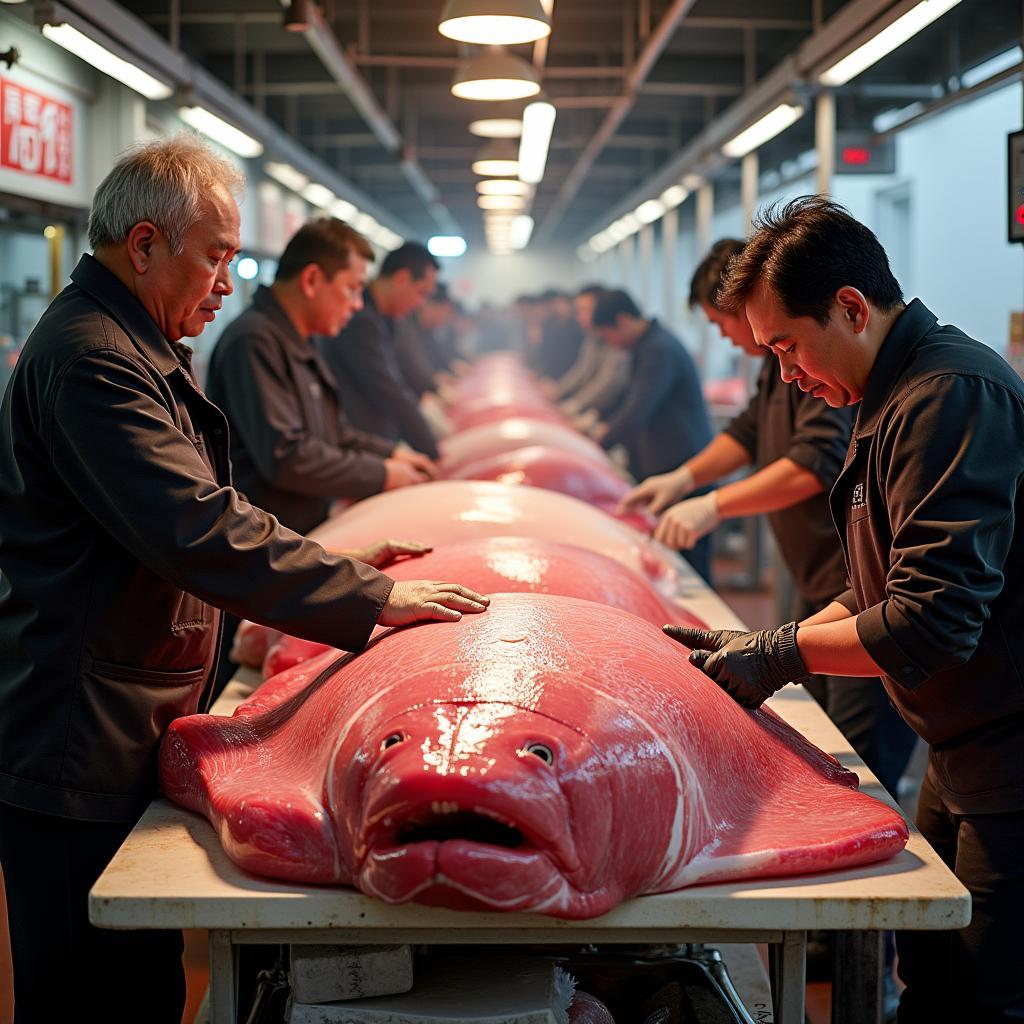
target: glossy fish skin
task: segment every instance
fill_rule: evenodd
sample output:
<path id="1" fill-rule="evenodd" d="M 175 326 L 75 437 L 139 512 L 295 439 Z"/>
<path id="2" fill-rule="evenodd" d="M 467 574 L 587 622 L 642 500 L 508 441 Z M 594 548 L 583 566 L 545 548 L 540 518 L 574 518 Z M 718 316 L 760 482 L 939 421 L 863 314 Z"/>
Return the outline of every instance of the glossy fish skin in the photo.
<path id="1" fill-rule="evenodd" d="M 600 554 L 572 545 L 534 538 L 499 537 L 443 544 L 424 556 L 400 561 L 384 570 L 396 580 L 433 579 L 455 579 L 480 593 L 508 592 L 543 593 L 582 598 L 628 611 L 656 625 L 671 623 L 706 628 L 706 624 L 677 603 L 660 597 L 643 578 L 622 564 Z M 262 662 L 264 679 L 285 670 L 329 648 L 324 645 L 280 634 L 270 645 Z"/>
<path id="2" fill-rule="evenodd" d="M 569 597 L 499 594 L 485 615 L 384 633 L 360 656 L 324 655 L 269 681 L 229 719 L 197 715 L 174 722 L 161 750 L 161 777 L 168 796 L 211 818 L 230 857 L 253 872 L 296 881 L 349 884 L 394 903 L 408 900 L 465 909 L 527 910 L 568 918 L 599 916 L 626 898 L 708 881 L 806 873 L 880 860 L 903 849 L 908 831 L 898 812 L 856 791 L 856 778 L 766 710 L 744 711 L 687 661 L 686 652 L 653 625 L 625 612 Z"/>

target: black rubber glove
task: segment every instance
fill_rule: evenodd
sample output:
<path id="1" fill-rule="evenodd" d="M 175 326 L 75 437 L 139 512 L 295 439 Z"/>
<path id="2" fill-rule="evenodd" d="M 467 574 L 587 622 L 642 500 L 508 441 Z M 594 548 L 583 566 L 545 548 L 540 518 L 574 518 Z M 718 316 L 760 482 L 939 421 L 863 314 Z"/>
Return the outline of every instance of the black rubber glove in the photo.
<path id="1" fill-rule="evenodd" d="M 731 641 L 747 634 L 743 631 L 735 630 L 705 630 L 693 627 L 665 625 L 662 630 L 672 639 L 693 650 L 716 651 Z"/>
<path id="2" fill-rule="evenodd" d="M 693 636 L 693 651 L 688 659 L 711 678 L 741 705 L 755 710 L 774 693 L 790 682 L 805 683 L 810 677 L 796 644 L 797 622 L 790 622 L 776 629 L 738 634 L 721 646 L 713 646 L 714 633 L 694 630 L 686 631 L 692 634 L 704 634 L 705 640 L 700 636 Z M 670 634 L 688 645 L 687 640 Z"/>

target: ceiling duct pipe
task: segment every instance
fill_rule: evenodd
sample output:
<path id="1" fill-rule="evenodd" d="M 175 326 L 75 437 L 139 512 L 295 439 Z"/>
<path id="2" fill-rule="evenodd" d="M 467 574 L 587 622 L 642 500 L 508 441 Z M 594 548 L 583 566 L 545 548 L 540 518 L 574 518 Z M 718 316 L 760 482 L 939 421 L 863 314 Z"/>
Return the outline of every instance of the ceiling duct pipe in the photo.
<path id="1" fill-rule="evenodd" d="M 549 210 L 541 228 L 537 233 L 542 241 L 548 240 L 574 198 L 594 163 L 608 142 L 620 126 L 634 105 L 638 91 L 645 81 L 682 20 L 692 7 L 696 0 L 673 0 L 672 4 L 648 39 L 639 57 L 627 75 L 624 92 L 610 109 L 596 132 L 565 179 L 553 205 Z"/>

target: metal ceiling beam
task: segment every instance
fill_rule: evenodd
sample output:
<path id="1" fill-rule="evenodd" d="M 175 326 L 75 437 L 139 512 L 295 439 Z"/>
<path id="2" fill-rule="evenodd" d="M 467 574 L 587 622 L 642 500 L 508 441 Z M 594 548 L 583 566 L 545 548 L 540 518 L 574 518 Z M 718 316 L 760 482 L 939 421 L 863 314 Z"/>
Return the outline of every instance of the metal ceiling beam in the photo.
<path id="1" fill-rule="evenodd" d="M 401 134 L 381 106 L 369 86 L 341 47 L 333 31 L 315 5 L 309 4 L 308 9 L 308 27 L 303 34 L 325 67 L 341 87 L 383 147 L 399 160 L 399 168 L 443 231 L 458 234 L 461 229 L 441 202 L 436 188 L 423 171 L 416 158 L 414 150 L 406 145 Z"/>
<path id="2" fill-rule="evenodd" d="M 623 122 L 635 103 L 637 94 L 670 40 L 679 24 L 692 7 L 695 0 L 673 0 L 671 5 L 647 40 L 626 81 L 624 95 L 609 109 L 597 131 L 564 181 L 538 232 L 538 241 L 544 242 L 548 240 L 607 142 Z"/>

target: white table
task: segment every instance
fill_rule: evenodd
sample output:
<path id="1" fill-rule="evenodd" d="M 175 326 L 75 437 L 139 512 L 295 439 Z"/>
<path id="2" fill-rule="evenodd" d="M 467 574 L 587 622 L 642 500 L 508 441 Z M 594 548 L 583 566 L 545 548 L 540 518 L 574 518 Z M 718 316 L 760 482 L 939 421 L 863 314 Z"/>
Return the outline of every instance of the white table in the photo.
<path id="1" fill-rule="evenodd" d="M 630 900 L 604 916 L 586 921 L 567 921 L 526 914 L 468 913 L 409 905 L 393 907 L 353 890 L 292 885 L 247 875 L 228 859 L 206 819 L 159 799 L 154 802 L 90 892 L 90 918 L 96 926 L 121 929 L 194 928 L 210 930 L 211 1016 L 212 1024 L 234 1024 L 237 1015 L 236 992 L 237 946 L 252 943 L 337 944 L 503 944 L 761 942 L 770 943 L 777 1024 L 803 1024 L 807 930 L 837 930 L 841 953 L 834 989 L 833 1024 L 866 1024 L 880 1020 L 881 931 L 893 929 L 925 930 L 959 928 L 970 920 L 970 895 L 913 828 L 908 848 L 888 862 L 824 875 L 704 886 Z M 813 742 L 859 774 L 865 791 L 893 803 L 815 702 L 801 688 L 790 687 L 773 697 L 771 707 Z M 682 595 L 690 608 L 715 627 L 742 627 L 734 613 L 694 575 L 685 580 Z M 242 672 L 217 704 L 215 712 L 228 715 L 258 677 Z"/>

